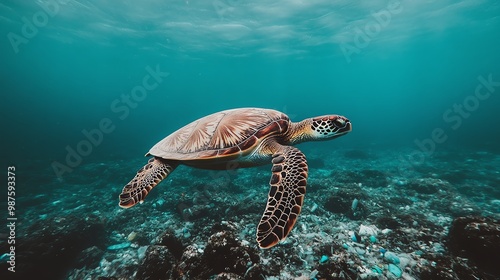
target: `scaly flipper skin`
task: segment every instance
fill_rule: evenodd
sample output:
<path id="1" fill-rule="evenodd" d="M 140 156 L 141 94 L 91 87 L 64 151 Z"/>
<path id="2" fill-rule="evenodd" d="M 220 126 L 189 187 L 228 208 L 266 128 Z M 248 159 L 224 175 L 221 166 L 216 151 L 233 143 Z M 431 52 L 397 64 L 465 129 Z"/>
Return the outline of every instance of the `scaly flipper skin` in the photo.
<path id="1" fill-rule="evenodd" d="M 123 189 L 119 197 L 120 201 L 119 206 L 123 208 L 129 208 L 144 200 L 152 188 L 153 188 L 170 174 L 177 166 L 177 164 L 172 162 L 168 162 L 157 157 L 154 157 L 149 160 L 147 164 L 138 171 L 136 175 Z"/>
<path id="2" fill-rule="evenodd" d="M 270 191 L 266 209 L 257 228 L 257 241 L 261 248 L 269 248 L 275 245 L 286 237 L 294 226 L 301 209 L 305 195 L 308 172 L 308 168 L 305 156 L 301 151 L 294 147 L 290 146 L 283 146 L 279 145 L 277 150 L 273 155 L 272 161 L 273 165 L 272 170 L 272 176 L 270 182 Z"/>

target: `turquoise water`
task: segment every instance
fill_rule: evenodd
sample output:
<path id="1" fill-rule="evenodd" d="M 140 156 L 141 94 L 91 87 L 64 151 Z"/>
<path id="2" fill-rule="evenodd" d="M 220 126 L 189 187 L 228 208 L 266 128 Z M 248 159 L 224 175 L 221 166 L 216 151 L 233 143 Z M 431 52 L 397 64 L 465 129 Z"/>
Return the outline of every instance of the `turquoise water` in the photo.
<path id="1" fill-rule="evenodd" d="M 283 110 L 297 121 L 307 117 L 332 113 L 345 115 L 353 121 L 354 132 L 333 145 L 388 145 L 415 146 L 414 140 L 429 138 L 434 128 L 442 128 L 448 137 L 437 149 L 451 144 L 482 149 L 498 149 L 500 134 L 497 129 L 499 117 L 500 46 L 500 7 L 497 1 L 372 1 L 368 3 L 317 1 L 310 3 L 303 1 L 218 1 L 162 1 L 113 3 L 108 1 L 4 1 L 0 6 L 1 34 L 1 113 L 3 133 L 2 159 L 12 163 L 21 158 L 34 158 L 49 166 L 54 161 L 64 162 L 67 145 L 74 147 L 85 137 L 81 131 L 98 128 L 101 119 L 108 117 L 117 128 L 107 135 L 86 159 L 116 156 L 140 156 L 160 139 L 184 124 L 209 113 L 229 108 L 256 106 Z M 113 111 L 110 105 L 141 83 L 148 66 L 170 74 L 154 89 L 141 96 L 136 108 L 130 108 L 129 114 Z M 489 78 L 497 83 L 484 100 L 471 100 L 481 77 Z M 469 102 L 463 116 L 453 110 L 445 120 L 443 114 L 465 100 Z"/>
<path id="2" fill-rule="evenodd" d="M 17 171 L 19 215 L 26 215 L 21 230 L 52 217 L 95 214 L 106 218 L 105 242 L 99 245 L 108 260 L 122 262 L 116 253 L 106 251 L 107 246 L 128 242 L 125 237 L 136 231 L 144 236 L 137 246 L 147 246 L 164 228 L 174 228 L 186 246 L 191 239 L 206 241 L 211 232 L 206 228 L 190 228 L 176 211 L 184 203 L 196 209 L 198 202 L 221 197 L 197 199 L 201 185 L 212 183 L 219 186 L 253 185 L 238 196 L 230 188 L 229 197 L 257 197 L 253 203 L 266 201 L 269 167 L 230 173 L 229 183 L 212 174 L 180 167 L 159 190 L 154 190 L 144 207 L 124 212 L 117 206 L 120 190 L 146 161 L 143 156 L 154 144 L 183 125 L 213 112 L 240 107 L 272 108 L 284 112 L 294 121 L 326 114 L 344 115 L 351 120 L 354 131 L 332 142 L 300 144 L 311 164 L 307 204 L 308 215 L 328 220 L 320 230 L 330 237 L 358 228 L 360 223 L 372 223 L 387 213 L 375 206 L 381 204 L 393 213 L 401 211 L 413 217 L 432 209 L 429 222 L 445 233 L 453 218 L 471 213 L 499 217 L 500 94 L 500 3 L 494 0 L 308 1 L 183 0 L 123 1 L 49 0 L 25 1 L 5 0 L 0 3 L 0 100 L 1 140 L 0 159 L 3 169 L 14 165 Z M 352 198 L 361 200 L 363 216 L 346 218 L 328 206 L 338 198 L 329 196 L 345 186 L 349 201 L 343 201 L 349 211 Z M 79 274 L 131 277 L 120 273 L 122 267 L 139 261 L 137 256 L 111 268 L 102 263 L 87 271 L 75 272 L 71 265 L 60 268 L 79 280 Z M 224 211 L 235 205 L 218 201 L 221 211 L 202 208 L 212 215 L 195 227 L 233 218 Z M 258 205 L 259 210 L 241 218 L 249 209 L 235 211 L 241 224 L 258 222 L 263 205 Z M 312 219 L 302 219 L 293 233 L 306 235 L 305 227 L 312 228 Z M 321 248 L 316 259 L 307 259 L 307 269 L 313 270 L 320 257 L 332 250 Z M 254 245 L 255 226 L 238 229 Z M 428 240 L 444 245 L 445 234 L 436 234 Z M 4 232 L 0 231 L 0 257 L 5 251 Z M 143 228 L 120 221 L 126 214 Z M 400 224 L 409 228 L 413 226 L 401 217 Z M 159 220 L 145 221 L 138 218 L 151 216 Z M 274 259 L 276 252 L 261 257 Z M 403 253 L 413 253 L 409 244 Z M 266 276 L 281 275 L 279 270 Z M 424 226 L 429 221 L 416 219 Z M 2 190 L 2 208 L 6 200 Z"/>

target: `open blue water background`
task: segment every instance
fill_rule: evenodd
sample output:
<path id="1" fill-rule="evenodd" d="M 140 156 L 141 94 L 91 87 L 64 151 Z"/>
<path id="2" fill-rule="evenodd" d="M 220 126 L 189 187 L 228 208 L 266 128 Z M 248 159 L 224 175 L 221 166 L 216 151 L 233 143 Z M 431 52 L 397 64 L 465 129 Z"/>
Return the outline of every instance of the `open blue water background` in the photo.
<path id="1" fill-rule="evenodd" d="M 452 147 L 482 150 L 498 150 L 500 138 L 500 3 L 494 0 L 428 1 L 405 0 L 397 1 L 300 1 L 192 0 L 169 1 L 6 1 L 0 2 L 0 76 L 1 159 L 4 164 L 14 164 L 25 159 L 37 160 L 39 167 L 49 170 L 55 161 L 64 164 L 68 149 L 75 149 L 86 138 L 82 131 L 98 129 L 102 119 L 108 118 L 115 129 L 104 137 L 81 162 L 140 157 L 156 142 L 184 124 L 210 113 L 234 107 L 265 107 L 285 111 L 295 122 L 307 117 L 333 113 L 347 116 L 353 122 L 353 133 L 324 145 L 329 150 L 337 147 L 370 148 L 404 147 L 419 150 L 415 142 L 430 138 L 435 128 L 445 133 L 434 149 Z M 170 74 L 132 106 L 124 102 L 123 96 L 130 96 L 134 88 L 143 84 L 143 78 L 149 74 L 147 67 Z M 489 89 L 480 82 L 481 78 L 494 81 Z M 454 104 L 462 104 L 464 113 L 455 112 Z M 481 100 L 474 95 L 479 85 Z"/>

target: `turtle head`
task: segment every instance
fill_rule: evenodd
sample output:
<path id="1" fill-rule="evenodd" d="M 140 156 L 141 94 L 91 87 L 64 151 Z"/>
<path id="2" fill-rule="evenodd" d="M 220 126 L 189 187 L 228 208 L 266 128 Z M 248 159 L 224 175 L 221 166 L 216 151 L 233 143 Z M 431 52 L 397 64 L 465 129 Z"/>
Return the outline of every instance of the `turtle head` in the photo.
<path id="1" fill-rule="evenodd" d="M 288 142 L 288 144 L 296 144 L 307 141 L 315 141 L 330 140 L 344 135 L 352 130 L 351 122 L 345 117 L 337 115 L 326 115 L 307 119 L 300 122 L 292 124 L 285 138 Z"/>
<path id="2" fill-rule="evenodd" d="M 328 140 L 336 138 L 341 136 L 351 131 L 352 127 L 351 122 L 346 118 L 342 116 L 336 115 L 327 115 L 325 116 L 316 117 L 311 119 L 310 128 L 311 129 L 310 133 L 312 137 L 311 141 L 312 140 Z"/>

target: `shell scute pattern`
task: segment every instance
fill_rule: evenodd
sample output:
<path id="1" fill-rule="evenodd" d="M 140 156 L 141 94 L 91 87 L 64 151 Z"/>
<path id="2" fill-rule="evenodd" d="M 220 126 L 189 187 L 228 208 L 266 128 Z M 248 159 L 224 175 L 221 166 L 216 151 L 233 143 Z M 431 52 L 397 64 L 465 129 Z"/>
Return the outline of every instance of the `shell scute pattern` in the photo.
<path id="1" fill-rule="evenodd" d="M 246 150 L 254 148 L 260 139 L 279 133 L 284 133 L 288 128 L 290 120 L 287 116 L 280 112 L 266 109 L 245 108 L 241 109 L 228 110 L 212 114 L 189 124 L 183 127 L 161 141 L 151 148 L 149 154 L 168 159 L 195 159 L 216 157 L 233 155 Z"/>

